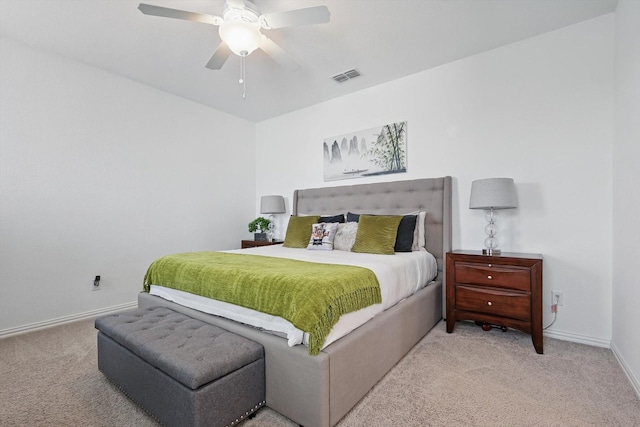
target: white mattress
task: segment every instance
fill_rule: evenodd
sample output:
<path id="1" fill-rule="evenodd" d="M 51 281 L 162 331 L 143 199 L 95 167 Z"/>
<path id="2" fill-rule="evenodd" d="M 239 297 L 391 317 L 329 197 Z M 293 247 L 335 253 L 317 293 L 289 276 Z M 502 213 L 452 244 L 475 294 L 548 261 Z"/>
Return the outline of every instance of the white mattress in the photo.
<path id="1" fill-rule="evenodd" d="M 397 253 L 393 256 L 357 253 L 342 251 L 311 251 L 304 249 L 286 248 L 279 245 L 273 245 L 225 252 L 243 253 L 295 259 L 305 261 L 335 264 L 353 265 L 367 268 L 373 271 L 377 277 L 381 288 L 382 302 L 342 316 L 334 326 L 324 343 L 323 348 L 365 323 L 379 313 L 389 308 L 428 284 L 437 274 L 437 264 L 434 256 L 425 250 L 403 253 Z M 287 337 L 289 346 L 307 343 L 308 334 L 298 329 L 285 319 L 232 304 L 152 284 L 149 293 L 200 311 L 220 316 L 279 334 Z"/>

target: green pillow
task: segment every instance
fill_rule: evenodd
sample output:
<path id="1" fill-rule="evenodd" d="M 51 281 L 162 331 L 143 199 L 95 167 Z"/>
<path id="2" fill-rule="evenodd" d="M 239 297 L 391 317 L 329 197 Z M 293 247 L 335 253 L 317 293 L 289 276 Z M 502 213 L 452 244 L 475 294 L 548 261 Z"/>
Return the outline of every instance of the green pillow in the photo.
<path id="1" fill-rule="evenodd" d="M 283 247 L 298 248 L 307 248 L 311 237 L 312 229 L 312 225 L 318 223 L 320 216 L 291 216 L 288 224 L 284 242 L 283 243 Z"/>
<path id="2" fill-rule="evenodd" d="M 355 243 L 351 251 L 353 252 L 380 254 L 394 254 L 394 248 L 399 224 L 402 219 L 402 215 L 393 216 L 375 215 L 377 216 L 365 215 L 360 215 Z"/>

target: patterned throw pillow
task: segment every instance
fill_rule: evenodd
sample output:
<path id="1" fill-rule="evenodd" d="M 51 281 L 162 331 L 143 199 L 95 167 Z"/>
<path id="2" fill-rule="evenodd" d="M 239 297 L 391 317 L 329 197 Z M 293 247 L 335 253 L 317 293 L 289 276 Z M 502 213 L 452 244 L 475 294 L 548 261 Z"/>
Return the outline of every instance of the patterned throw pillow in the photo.
<path id="1" fill-rule="evenodd" d="M 344 251 L 351 251 L 356 239 L 356 236 L 358 228 L 358 222 L 349 222 L 342 224 L 338 224 L 336 235 L 334 241 L 334 249 Z"/>
<path id="2" fill-rule="evenodd" d="M 319 216 L 291 216 L 288 225 L 283 246 L 293 248 L 306 248 L 307 244 L 308 244 L 312 225 L 313 224 L 318 222 Z"/>
<path id="3" fill-rule="evenodd" d="M 318 223 L 311 226 L 311 237 L 308 244 L 307 249 L 316 250 L 333 250 L 335 237 L 338 225 L 338 223 Z"/>
<path id="4" fill-rule="evenodd" d="M 399 224 L 402 218 L 402 215 L 394 216 L 379 215 L 381 216 L 360 215 L 356 241 L 352 249 L 353 252 L 393 255 L 396 238 Z"/>

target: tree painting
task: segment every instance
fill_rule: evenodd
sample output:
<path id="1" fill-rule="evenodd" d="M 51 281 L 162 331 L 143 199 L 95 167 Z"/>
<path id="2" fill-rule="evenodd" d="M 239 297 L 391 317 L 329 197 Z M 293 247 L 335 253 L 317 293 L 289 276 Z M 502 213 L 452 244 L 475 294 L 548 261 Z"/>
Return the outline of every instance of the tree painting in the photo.
<path id="1" fill-rule="evenodd" d="M 381 130 L 368 153 L 373 157 L 372 161 L 384 170 L 388 172 L 402 172 L 406 171 L 405 156 L 405 148 L 406 122 L 399 122 L 383 126 Z"/>
<path id="2" fill-rule="evenodd" d="M 323 146 L 324 172 L 324 180 L 328 181 L 406 172 L 406 166 L 407 122 L 405 121 L 328 138 L 324 139 Z"/>

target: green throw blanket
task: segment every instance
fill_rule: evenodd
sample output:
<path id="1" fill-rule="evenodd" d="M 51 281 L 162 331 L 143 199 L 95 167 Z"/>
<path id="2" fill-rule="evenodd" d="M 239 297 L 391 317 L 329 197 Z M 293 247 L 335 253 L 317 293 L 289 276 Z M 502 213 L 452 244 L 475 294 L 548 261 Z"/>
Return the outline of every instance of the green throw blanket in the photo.
<path id="1" fill-rule="evenodd" d="M 216 252 L 197 252 L 171 255 L 160 258 L 151 264 L 144 278 L 144 288 L 148 293 L 150 283 L 239 305 L 286 319 L 299 329 L 309 333 L 309 354 L 318 355 L 328 334 L 341 315 L 381 302 L 380 287 L 376 276 L 371 270 L 361 267 L 316 263 L 257 255 Z"/>

